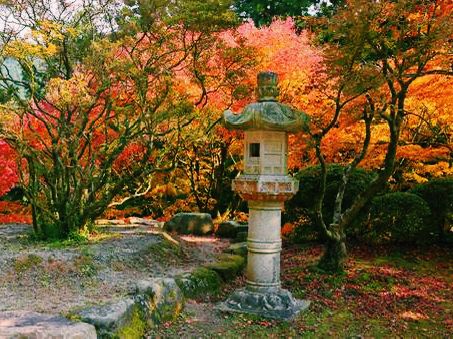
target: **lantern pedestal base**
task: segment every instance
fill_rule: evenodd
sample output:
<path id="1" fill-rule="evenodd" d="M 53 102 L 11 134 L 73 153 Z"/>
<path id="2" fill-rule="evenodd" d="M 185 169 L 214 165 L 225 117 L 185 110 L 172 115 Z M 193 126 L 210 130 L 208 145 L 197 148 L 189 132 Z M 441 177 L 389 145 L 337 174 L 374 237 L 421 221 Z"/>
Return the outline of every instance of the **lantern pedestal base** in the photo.
<path id="1" fill-rule="evenodd" d="M 225 312 L 233 312 L 253 314 L 267 318 L 282 320 L 292 320 L 302 311 L 308 308 L 310 302 L 306 300 L 301 300 L 295 299 L 289 291 L 279 288 L 270 288 L 266 291 L 261 290 L 259 291 L 254 291 L 247 288 L 243 288 L 235 291 L 226 301 L 217 305 L 216 309 Z"/>

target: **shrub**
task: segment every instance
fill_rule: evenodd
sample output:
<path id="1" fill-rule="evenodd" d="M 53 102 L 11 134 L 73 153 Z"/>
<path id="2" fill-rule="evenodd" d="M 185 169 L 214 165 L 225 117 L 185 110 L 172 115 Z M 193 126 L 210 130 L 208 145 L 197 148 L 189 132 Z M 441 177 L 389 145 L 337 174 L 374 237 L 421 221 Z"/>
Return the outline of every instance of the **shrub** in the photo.
<path id="1" fill-rule="evenodd" d="M 314 205 L 314 198 L 318 193 L 320 182 L 320 166 L 313 166 L 304 169 L 298 172 L 295 177 L 299 180 L 299 190 L 295 197 L 286 204 L 286 211 L 284 215 L 284 220 L 290 222 L 298 221 L 305 218 L 304 224 L 296 227 L 294 241 L 317 239 L 319 235 L 316 226 L 311 223 Z M 323 207 L 323 214 L 326 224 L 331 223 L 333 215 L 333 208 L 345 167 L 337 164 L 327 166 L 327 180 L 326 189 Z M 360 168 L 352 171 L 346 189 L 343 202 L 343 209 L 350 207 L 355 197 L 360 193 L 364 191 L 376 175 L 373 173 Z"/>
<path id="2" fill-rule="evenodd" d="M 373 243 L 417 243 L 429 241 L 433 239 L 433 235 L 432 228 L 428 222 L 431 212 L 427 203 L 421 198 L 415 194 L 399 192 L 395 192 L 382 195 L 374 198 L 371 203 L 371 207 L 367 218 L 362 217 L 361 239 Z"/>
<path id="3" fill-rule="evenodd" d="M 452 240 L 453 237 L 450 230 L 452 226 L 453 216 L 453 177 L 449 177 L 445 178 L 436 178 L 424 184 L 418 185 L 409 191 L 419 196 L 424 199 L 429 206 L 431 210 L 430 222 L 435 230 L 436 228 L 439 240 L 443 241 L 448 240 Z"/>

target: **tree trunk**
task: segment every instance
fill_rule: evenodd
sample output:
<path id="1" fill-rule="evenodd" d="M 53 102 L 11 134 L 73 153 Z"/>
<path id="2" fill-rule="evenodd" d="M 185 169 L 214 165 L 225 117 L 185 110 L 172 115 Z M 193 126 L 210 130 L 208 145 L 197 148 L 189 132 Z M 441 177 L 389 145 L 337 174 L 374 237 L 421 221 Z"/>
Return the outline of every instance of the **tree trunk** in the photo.
<path id="1" fill-rule="evenodd" d="M 31 203 L 32 214 L 32 218 L 33 230 L 35 235 L 39 235 L 41 234 L 41 230 L 39 226 L 39 224 L 37 218 L 36 205 L 35 207 L 34 203 Z"/>
<path id="2" fill-rule="evenodd" d="M 329 238 L 325 245 L 325 251 L 323 255 L 318 263 L 318 267 L 325 271 L 331 273 L 344 272 L 344 266 L 347 255 L 346 245 L 344 237 L 339 237 L 337 238 Z"/>
<path id="3" fill-rule="evenodd" d="M 318 267 L 323 270 L 330 273 L 338 273 L 344 271 L 344 265 L 347 257 L 346 242 L 345 244 L 346 238 L 343 226 L 345 226 L 340 223 L 331 223 L 326 233 L 327 240 L 325 244 L 325 251 L 323 255 L 318 263 Z"/>

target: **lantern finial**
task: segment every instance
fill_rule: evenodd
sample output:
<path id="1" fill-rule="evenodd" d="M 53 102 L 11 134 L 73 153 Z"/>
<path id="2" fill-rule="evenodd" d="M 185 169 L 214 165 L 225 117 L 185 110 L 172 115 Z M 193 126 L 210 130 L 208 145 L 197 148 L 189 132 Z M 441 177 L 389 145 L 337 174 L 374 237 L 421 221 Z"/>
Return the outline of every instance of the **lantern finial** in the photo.
<path id="1" fill-rule="evenodd" d="M 278 77 L 276 73 L 268 71 L 269 72 L 260 72 L 257 76 L 257 88 L 256 92 L 257 96 L 259 102 L 268 101 L 276 101 L 279 94 L 278 85 Z"/>

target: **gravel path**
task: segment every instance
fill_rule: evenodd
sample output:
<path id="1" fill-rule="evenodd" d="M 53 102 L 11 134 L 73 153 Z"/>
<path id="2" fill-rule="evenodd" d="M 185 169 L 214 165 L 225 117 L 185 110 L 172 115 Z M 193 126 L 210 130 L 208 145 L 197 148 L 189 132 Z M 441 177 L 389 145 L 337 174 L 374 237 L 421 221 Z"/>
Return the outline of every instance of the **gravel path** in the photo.
<path id="1" fill-rule="evenodd" d="M 173 276 L 190 270 L 196 266 L 212 260 L 228 243 L 217 239 L 189 237 L 179 239 L 182 250 L 168 245 L 156 229 L 149 226 L 134 227 L 118 226 L 116 232 L 114 227 L 110 227 L 103 240 L 77 246 L 56 247 L 48 244 L 30 242 L 28 236 L 31 230 L 30 225 L 10 224 L 0 226 L 0 311 L 19 310 L 65 314 L 78 308 L 109 301 L 131 292 L 137 280 L 158 276 Z"/>

